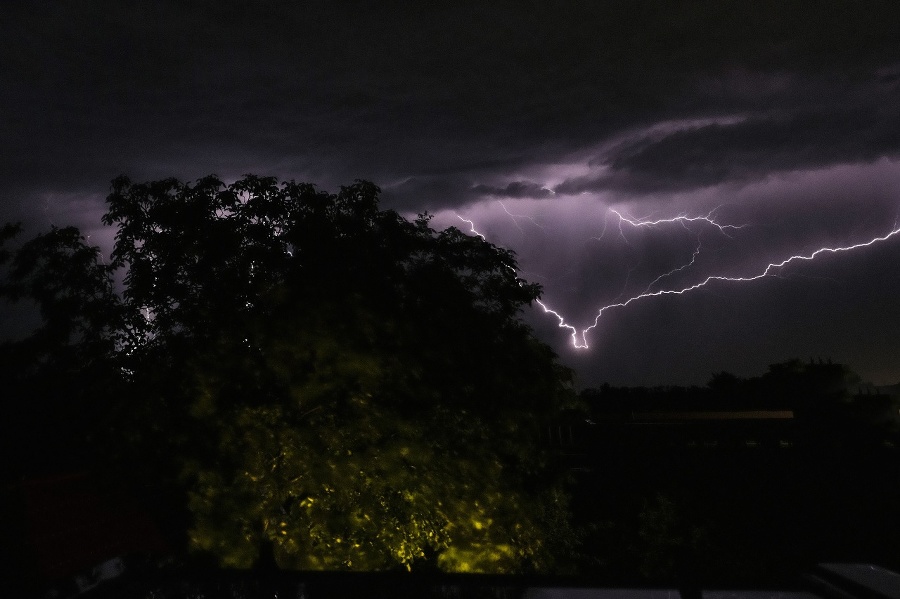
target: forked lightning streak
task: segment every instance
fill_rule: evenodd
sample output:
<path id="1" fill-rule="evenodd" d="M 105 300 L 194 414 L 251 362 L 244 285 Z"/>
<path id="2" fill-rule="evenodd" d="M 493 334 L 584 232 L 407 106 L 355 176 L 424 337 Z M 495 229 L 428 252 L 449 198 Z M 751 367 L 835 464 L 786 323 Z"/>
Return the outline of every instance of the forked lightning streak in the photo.
<path id="1" fill-rule="evenodd" d="M 604 313 L 617 308 L 623 308 L 641 300 L 667 295 L 682 295 L 702 288 L 714 282 L 749 282 L 771 276 L 776 276 L 779 270 L 792 263 L 802 261 L 811 261 L 824 254 L 833 254 L 852 251 L 884 242 L 900 234 L 900 226 L 895 222 L 893 228 L 884 235 L 850 245 L 831 247 L 821 247 L 807 254 L 796 254 L 777 262 L 769 263 L 756 274 L 745 276 L 711 275 L 694 284 L 679 288 L 669 289 L 650 290 L 654 285 L 667 276 L 686 269 L 694 263 L 700 251 L 699 240 L 690 262 L 661 275 L 648 285 L 643 292 L 624 300 L 605 305 L 598 309 L 592 324 L 580 330 L 567 322 L 564 316 L 541 300 L 535 300 L 544 312 L 555 317 L 558 321 L 558 327 L 570 330 L 573 347 L 579 349 L 589 349 L 586 334 L 597 327 Z M 651 220 L 627 218 L 617 211 L 610 209 L 619 219 L 620 233 L 622 224 L 626 223 L 634 227 L 648 227 L 660 225 L 678 223 L 685 227 L 687 223 L 704 222 L 716 228 L 722 233 L 727 235 L 726 231 L 741 229 L 747 225 L 724 225 L 714 219 L 714 210 L 704 216 L 690 217 L 685 215 L 664 219 Z M 470 232 L 484 239 L 483 235 L 477 232 L 473 222 L 457 215 L 463 221 L 471 226 Z"/>

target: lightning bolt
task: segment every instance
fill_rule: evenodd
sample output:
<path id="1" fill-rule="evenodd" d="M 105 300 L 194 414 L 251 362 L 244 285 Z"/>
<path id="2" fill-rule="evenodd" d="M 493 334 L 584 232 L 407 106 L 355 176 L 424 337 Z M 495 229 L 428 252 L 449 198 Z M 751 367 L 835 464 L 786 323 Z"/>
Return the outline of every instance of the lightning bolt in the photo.
<path id="1" fill-rule="evenodd" d="M 482 234 L 478 232 L 475 228 L 474 222 L 471 220 L 463 218 L 460 214 L 456 214 L 457 218 L 466 223 L 469 224 L 471 233 L 479 237 L 486 242 L 486 237 Z"/>
<path id="2" fill-rule="evenodd" d="M 617 308 L 623 308 L 641 300 L 668 295 L 684 295 L 717 282 L 745 283 L 779 275 L 779 271 L 792 263 L 812 261 L 825 254 L 837 254 L 849 252 L 884 242 L 900 234 L 900 226 L 895 222 L 892 229 L 883 235 L 849 245 L 830 247 L 821 247 L 807 254 L 795 254 L 776 262 L 769 263 L 761 270 L 755 274 L 743 276 L 711 275 L 699 282 L 679 288 L 651 291 L 651 287 L 664 278 L 687 268 L 694 263 L 701 250 L 699 234 L 697 238 L 697 245 L 689 262 L 658 277 L 651 282 L 644 291 L 623 301 L 615 301 L 599 308 L 591 325 L 580 330 L 567 322 L 565 316 L 540 299 L 535 300 L 536 304 L 547 314 L 557 318 L 558 326 L 570 332 L 573 345 L 576 349 L 588 349 L 587 334 L 597 327 L 603 314 Z M 687 223 L 705 222 L 727 236 L 727 231 L 741 229 L 748 225 L 734 225 L 722 224 L 715 220 L 714 215 L 715 209 L 704 216 L 690 217 L 684 214 L 671 218 L 652 220 L 628 218 L 612 208 L 611 210 L 619 219 L 620 233 L 623 222 L 635 227 L 650 227 L 666 224 L 679 223 L 687 229 Z M 471 221 L 458 217 L 464 221 L 470 223 L 473 232 L 479 235 Z"/>
<path id="3" fill-rule="evenodd" d="M 658 276 L 646 286 L 643 293 L 649 292 L 655 284 L 661 280 L 686 269 L 693 265 L 701 251 L 702 245 L 701 239 L 698 232 L 696 235 L 696 242 L 697 244 L 692 254 L 690 261 L 684 264 Z M 682 226 L 687 230 L 691 230 L 682 222 Z"/>
<path id="4" fill-rule="evenodd" d="M 617 300 L 624 295 L 628 287 L 629 280 L 631 275 L 638 266 L 638 264 L 628 270 L 626 274 L 625 280 L 623 284 L 622 289 L 616 299 Z"/>
<path id="5" fill-rule="evenodd" d="M 704 216 L 690 217 L 685 214 L 670 218 L 653 220 L 628 218 L 616 210 L 611 208 L 608 210 L 618 217 L 618 226 L 621 237 L 628 243 L 622 228 L 623 222 L 635 227 L 652 227 L 657 225 L 678 223 L 687 231 L 695 235 L 696 241 L 696 246 L 689 261 L 657 277 L 647 285 L 642 293 L 650 292 L 654 285 L 664 279 L 688 268 L 694 264 L 701 251 L 702 245 L 700 234 L 689 227 L 687 223 L 704 222 L 712 226 L 728 238 L 732 237 L 726 233 L 728 229 L 741 229 L 748 225 L 737 225 L 721 224 L 714 219 L 714 213 L 722 206 L 718 206 Z M 622 291 L 616 299 L 617 301 L 625 292 L 630 276 L 634 268 L 628 271 L 625 284 Z M 608 224 L 608 219 L 604 219 L 604 227 L 600 236 L 592 239 L 601 240 Z"/>
<path id="6" fill-rule="evenodd" d="M 507 215 L 511 217 L 513 223 L 523 236 L 525 232 L 518 223 L 518 219 L 523 218 L 529 221 L 534 225 L 539 228 L 543 230 L 545 228 L 539 224 L 534 218 L 527 215 L 515 214 L 509 211 L 506 206 L 501 200 L 497 200 L 498 203 Z"/>
<path id="7" fill-rule="evenodd" d="M 704 222 L 716 228 L 728 237 L 727 230 L 740 230 L 748 225 L 736 225 L 722 224 L 715 220 L 714 213 L 722 207 L 718 206 L 703 216 L 690 217 L 684 214 L 669 218 L 653 220 L 643 219 L 636 219 L 627 217 L 613 208 L 608 209 L 619 218 L 620 232 L 622 222 L 628 223 L 634 227 L 651 227 L 666 224 L 680 223 L 686 227 L 685 223 Z"/>
<path id="8" fill-rule="evenodd" d="M 690 261 L 665 273 L 661 274 L 648 284 L 642 293 L 649 293 L 653 286 L 661 280 L 686 269 L 693 265 L 696 261 L 696 259 L 700 252 L 701 248 L 701 244 L 698 236 L 697 241 L 697 245 L 692 254 Z"/>
<path id="9" fill-rule="evenodd" d="M 801 254 L 793 255 L 778 262 L 769 263 L 763 270 L 753 275 L 741 277 L 718 275 L 710 276 L 699 282 L 679 289 L 667 289 L 645 292 L 623 301 L 606 305 L 599 308 L 592 324 L 580 331 L 575 327 L 566 323 L 564 317 L 541 302 L 538 302 L 545 312 L 554 315 L 559 321 L 559 326 L 570 330 L 574 347 L 586 350 L 589 346 L 586 339 L 587 333 L 598 326 L 600 319 L 605 312 L 617 308 L 623 308 L 635 302 L 646 299 L 666 295 L 683 295 L 719 281 L 726 282 L 751 282 L 770 276 L 776 276 L 778 270 L 794 262 L 803 261 L 811 261 L 823 254 L 834 254 L 852 251 L 886 241 L 900 234 L 900 227 L 895 223 L 894 228 L 884 235 L 865 241 L 846 246 L 830 247 L 822 247 L 808 254 Z"/>
<path id="10" fill-rule="evenodd" d="M 599 236 L 590 238 L 597 241 L 601 241 L 604 237 L 608 226 L 608 218 L 604 218 L 603 224 L 603 228 Z M 620 234 L 621 232 L 621 227 L 620 229 Z M 621 219 L 619 222 L 621 223 Z"/>

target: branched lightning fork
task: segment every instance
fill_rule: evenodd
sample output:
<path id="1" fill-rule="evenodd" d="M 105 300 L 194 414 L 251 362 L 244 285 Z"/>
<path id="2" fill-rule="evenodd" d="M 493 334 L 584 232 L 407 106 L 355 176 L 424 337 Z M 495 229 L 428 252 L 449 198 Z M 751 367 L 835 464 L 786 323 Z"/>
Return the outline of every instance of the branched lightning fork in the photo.
<path id="1" fill-rule="evenodd" d="M 507 215 L 510 216 L 513 223 L 520 232 L 524 235 L 526 233 L 518 223 L 518 219 L 522 218 L 528 220 L 535 226 L 541 229 L 545 229 L 532 217 L 527 215 L 515 214 L 509 211 L 506 206 L 501 200 L 497 200 L 498 203 Z"/>
<path id="2" fill-rule="evenodd" d="M 613 208 L 608 209 L 620 219 L 620 232 L 621 230 L 621 223 L 625 222 L 635 227 L 649 227 L 666 224 L 679 223 L 683 225 L 686 223 L 705 222 L 714 227 L 727 236 L 726 230 L 740 230 L 748 225 L 735 225 L 721 224 L 715 219 L 714 214 L 722 206 L 718 206 L 705 215 L 701 216 L 690 217 L 684 214 L 669 218 L 652 220 L 646 219 L 636 219 L 627 217 Z"/>
<path id="3" fill-rule="evenodd" d="M 617 301 L 599 308 L 591 325 L 581 330 L 568 323 L 563 315 L 539 299 L 535 301 L 545 313 L 554 316 L 558 321 L 558 326 L 570 331 L 574 348 L 585 349 L 589 347 L 586 338 L 587 333 L 598 326 L 600 319 L 604 313 L 616 308 L 623 308 L 640 300 L 667 295 L 682 295 L 704 287 L 714 282 L 750 282 L 767 277 L 778 276 L 778 271 L 793 262 L 814 260 L 822 254 L 834 254 L 852 251 L 886 241 L 900 234 L 900 226 L 895 222 L 892 229 L 884 235 L 850 245 L 831 247 L 821 247 L 807 254 L 795 254 L 777 262 L 768 263 L 758 274 L 746 276 L 711 275 L 697 283 L 676 289 L 665 289 L 650 291 L 653 285 L 665 277 L 682 270 L 694 263 L 701 248 L 699 239 L 690 262 L 658 277 L 648 285 L 644 292 L 622 301 Z M 672 218 L 652 220 L 627 218 L 617 211 L 610 210 L 619 217 L 620 232 L 623 221 L 635 227 L 644 226 L 653 226 L 677 222 L 684 226 L 688 223 L 704 221 L 726 235 L 726 230 L 738 230 L 747 225 L 723 225 L 714 219 L 714 210 L 704 216 L 692 217 L 681 215 Z M 458 215 L 459 219 L 470 224 L 472 232 L 485 240 L 484 236 L 477 232 L 472 222 Z"/>
<path id="4" fill-rule="evenodd" d="M 691 257 L 690 261 L 665 273 L 661 274 L 648 284 L 644 290 L 643 293 L 649 292 L 655 284 L 661 280 L 684 270 L 693 265 L 701 251 L 702 245 L 699 233 L 696 236 L 696 246 Z M 687 230 L 691 230 L 682 222 L 682 226 Z"/>
<path id="5" fill-rule="evenodd" d="M 542 304 L 541 305 L 546 313 L 551 313 L 558 318 L 560 322 L 559 326 L 571 331 L 574 348 L 589 348 L 585 335 L 597 326 L 603 313 L 614 308 L 621 308 L 643 299 L 666 295 L 681 295 L 701 288 L 713 282 L 719 281 L 736 282 L 748 282 L 771 276 L 778 276 L 775 272 L 793 262 L 800 261 L 811 261 L 822 254 L 847 252 L 880 243 L 900 234 L 900 228 L 895 223 L 894 228 L 885 235 L 873 238 L 867 241 L 846 246 L 832 247 L 822 247 L 808 254 L 799 254 L 791 256 L 779 262 L 770 263 L 758 274 L 742 277 L 718 275 L 710 276 L 698 283 L 678 289 L 667 289 L 641 293 L 624 301 L 610 304 L 599 308 L 592 324 L 579 332 L 575 327 L 567 324 L 561 315 Z"/>

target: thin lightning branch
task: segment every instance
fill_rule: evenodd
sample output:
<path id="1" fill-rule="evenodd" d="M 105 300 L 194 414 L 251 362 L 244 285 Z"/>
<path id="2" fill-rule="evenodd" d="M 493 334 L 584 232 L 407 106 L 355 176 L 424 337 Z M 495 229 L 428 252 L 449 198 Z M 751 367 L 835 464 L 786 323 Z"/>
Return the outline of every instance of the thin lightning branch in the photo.
<path id="1" fill-rule="evenodd" d="M 742 282 L 754 281 L 765 277 L 778 275 L 774 271 L 782 268 L 795 261 L 811 261 L 825 253 L 833 254 L 851 251 L 885 241 L 900 234 L 900 228 L 895 224 L 894 228 L 885 235 L 866 241 L 847 246 L 833 247 L 822 247 L 809 254 L 804 255 L 800 254 L 791 256 L 779 262 L 770 263 L 758 274 L 745 277 L 734 277 L 718 275 L 710 276 L 698 283 L 679 289 L 669 289 L 643 293 L 624 301 L 607 305 L 600 308 L 592 324 L 576 335 L 574 327 L 565 326 L 573 331 L 573 340 L 575 348 L 588 348 L 586 334 L 598 325 L 600 318 L 604 312 L 616 308 L 625 307 L 638 300 L 665 295 L 681 295 L 701 288 L 715 281 Z M 564 321 L 558 314 L 554 313 L 560 320 L 560 327 L 564 326 Z M 580 343 L 578 339 L 580 335 Z"/>
<path id="2" fill-rule="evenodd" d="M 574 348 L 581 349 L 589 348 L 586 338 L 587 333 L 598 326 L 600 319 L 604 313 L 615 308 L 623 308 L 639 300 L 666 295 L 683 295 L 719 281 L 728 282 L 751 282 L 767 277 L 780 277 L 779 270 L 794 262 L 803 261 L 812 261 L 823 254 L 835 254 L 852 251 L 886 241 L 900 234 L 900 227 L 895 220 L 893 227 L 887 234 L 847 246 L 823 247 L 808 254 L 796 254 L 777 262 L 767 264 L 763 270 L 754 275 L 740 277 L 736 276 L 715 275 L 709 276 L 700 282 L 678 289 L 648 290 L 658 281 L 693 264 L 701 248 L 699 234 L 697 238 L 698 243 L 690 262 L 659 277 L 652 282 L 645 291 L 624 301 L 617 301 L 599 308 L 591 325 L 579 331 L 575 326 L 567 323 L 564 316 L 539 299 L 534 301 L 545 313 L 554 316 L 558 321 L 558 326 L 570 331 Z M 714 210 L 702 217 L 689 217 L 682 215 L 667 219 L 649 220 L 634 220 L 625 217 L 613 209 L 609 209 L 619 217 L 619 227 L 622 234 L 622 221 L 635 226 L 650 226 L 678 222 L 687 229 L 686 223 L 703 221 L 715 227 L 724 234 L 726 229 L 740 229 L 747 225 L 722 225 L 713 218 Z M 484 239 L 483 235 L 477 232 L 473 222 L 457 215 L 459 219 L 469 224 L 472 233 Z"/>
<path id="3" fill-rule="evenodd" d="M 631 275 L 634 271 L 639 265 L 639 263 L 634 266 L 627 271 L 626 275 L 625 280 L 623 284 L 622 289 L 620 293 L 616 298 L 617 300 L 624 295 L 627 289 L 629 280 Z"/>
<path id="4" fill-rule="evenodd" d="M 514 225 L 519 231 L 522 235 L 526 234 L 519 224 L 515 214 L 514 216 L 499 199 L 497 201 L 498 203 L 507 215 L 509 215 Z"/>
<path id="5" fill-rule="evenodd" d="M 620 236 L 625 243 L 630 246 L 631 244 L 627 239 L 624 233 L 623 228 L 623 222 L 629 222 L 629 223 L 633 222 L 623 218 L 619 213 L 612 209 L 609 209 L 613 212 L 619 217 L 618 228 Z M 636 226 L 641 226 L 639 225 L 633 225 Z"/>
<path id="6" fill-rule="evenodd" d="M 702 246 L 699 232 L 695 233 L 688 225 L 688 223 L 701 222 L 706 222 L 714 227 L 727 237 L 731 237 L 725 229 L 740 229 L 747 225 L 725 225 L 718 222 L 714 219 L 714 213 L 722 206 L 718 206 L 704 216 L 690 217 L 684 214 L 672 218 L 652 220 L 642 219 L 634 219 L 623 216 L 619 211 L 611 208 L 608 210 L 618 217 L 618 224 L 620 235 L 625 242 L 629 244 L 622 227 L 623 223 L 627 223 L 634 227 L 643 227 L 674 223 L 678 223 L 687 231 L 695 234 L 697 243 L 690 260 L 684 264 L 658 276 L 648 284 L 642 293 L 647 293 L 661 280 L 692 266 L 695 262 L 701 250 Z M 626 281 L 622 291 L 617 297 L 616 302 L 625 292 L 629 277 L 634 269 L 630 269 L 626 277 Z M 609 219 L 604 219 L 604 228 L 600 236 L 593 239 L 600 240 L 604 236 Z"/>
<path id="7" fill-rule="evenodd" d="M 455 215 L 462 221 L 470 225 L 470 232 L 479 237 L 486 242 L 486 237 L 482 234 L 478 232 L 475 228 L 473 221 L 464 218 L 458 214 Z"/>
<path id="8" fill-rule="evenodd" d="M 550 314 L 557 318 L 559 327 L 571 331 L 571 335 L 574 347 L 577 348 L 588 348 L 587 344 L 581 345 L 578 344 L 578 339 L 579 331 L 573 326 L 566 323 L 565 319 L 561 314 L 547 306 L 542 300 L 536 298 L 535 302 L 541 307 L 545 314 Z M 581 334 L 582 338 L 584 337 L 584 330 Z"/>
<path id="9" fill-rule="evenodd" d="M 680 266 L 660 275 L 648 284 L 642 293 L 648 293 L 654 285 L 661 280 L 692 266 L 700 253 L 702 245 L 700 237 L 698 233 L 696 237 L 697 244 L 694 250 L 690 261 Z M 688 227 L 682 223 L 682 226 Z"/>
<path id="10" fill-rule="evenodd" d="M 609 220 L 608 218 L 604 218 L 604 223 L 603 228 L 599 236 L 597 237 L 590 238 L 597 241 L 601 241 L 605 235 L 608 225 Z M 621 233 L 621 229 L 620 227 L 620 231 Z"/>
<path id="11" fill-rule="evenodd" d="M 517 229 L 524 235 L 525 233 L 524 231 L 518 223 L 518 219 L 523 218 L 529 221 L 534 225 L 539 228 L 543 230 L 545 228 L 538 223 L 537 223 L 534 218 L 527 215 L 515 214 L 510 212 L 505 205 L 501 200 L 497 200 L 498 203 L 507 215 L 509 215 Z"/>
<path id="12" fill-rule="evenodd" d="M 734 225 L 722 224 L 715 220 L 714 214 L 722 206 L 718 206 L 703 216 L 690 217 L 684 214 L 669 218 L 652 220 L 644 219 L 635 219 L 623 216 L 620 212 L 612 208 L 608 209 L 619 218 L 619 230 L 624 240 L 622 225 L 623 221 L 635 227 L 645 227 L 676 223 L 680 224 L 686 231 L 694 233 L 687 223 L 704 222 L 714 227 L 725 236 L 731 238 L 725 230 L 730 229 L 739 230 L 747 225 Z M 658 276 L 648 284 L 642 293 L 649 293 L 655 284 L 664 279 L 693 265 L 701 251 L 702 244 L 699 232 L 695 233 L 697 244 L 690 260 L 684 264 Z M 617 299 L 622 296 L 621 292 Z"/>
<path id="13" fill-rule="evenodd" d="M 618 211 L 612 208 L 608 209 L 620 219 L 619 223 L 621 232 L 621 223 L 626 222 L 635 227 L 643 227 L 654 226 L 679 222 L 681 224 L 697 222 L 705 222 L 714 227 L 727 236 L 726 230 L 737 230 L 743 228 L 748 225 L 729 225 L 719 223 L 714 217 L 715 212 L 722 206 L 718 206 L 704 216 L 689 217 L 683 214 L 670 218 L 653 220 L 643 219 L 635 219 L 624 216 Z"/>

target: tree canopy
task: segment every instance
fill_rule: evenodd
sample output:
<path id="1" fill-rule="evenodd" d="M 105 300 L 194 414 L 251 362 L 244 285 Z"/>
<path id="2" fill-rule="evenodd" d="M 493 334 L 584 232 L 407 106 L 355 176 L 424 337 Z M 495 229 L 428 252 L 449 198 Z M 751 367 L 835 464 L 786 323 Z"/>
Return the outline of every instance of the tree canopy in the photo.
<path id="1" fill-rule="evenodd" d="M 378 206 L 379 188 L 361 180 L 331 195 L 308 185 L 249 175 L 229 185 L 212 176 L 190 184 L 171 179 L 135 185 L 125 177 L 114 180 L 103 222 L 118 229 L 109 264 L 72 229 L 53 230 L 9 254 L 4 294 L 11 299 L 30 297 L 41 307 L 45 326 L 33 336 L 5 347 L 12 354 L 27 346 L 36 366 L 17 375 L 23 393 L 32 395 L 36 378 L 61 367 L 59 356 L 69 356 L 66 369 L 78 373 L 80 389 L 89 368 L 103 368 L 90 377 L 104 425 L 94 437 L 129 463 L 163 473 L 185 490 L 191 521 L 188 536 L 191 549 L 210 553 L 226 566 L 247 567 L 258 561 L 261 548 L 269 547 L 284 568 L 365 569 L 436 567 L 444 570 L 499 572 L 554 569 L 554 556 L 571 543 L 565 498 L 538 443 L 538 425 L 571 399 L 570 374 L 519 318 L 520 310 L 538 297 L 541 289 L 518 278 L 514 254 L 454 228 L 435 232 L 425 214 L 412 221 Z M 81 411 L 89 399 L 83 394 L 50 402 Z"/>

